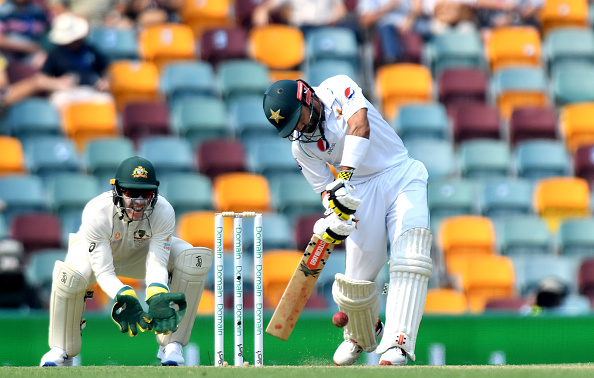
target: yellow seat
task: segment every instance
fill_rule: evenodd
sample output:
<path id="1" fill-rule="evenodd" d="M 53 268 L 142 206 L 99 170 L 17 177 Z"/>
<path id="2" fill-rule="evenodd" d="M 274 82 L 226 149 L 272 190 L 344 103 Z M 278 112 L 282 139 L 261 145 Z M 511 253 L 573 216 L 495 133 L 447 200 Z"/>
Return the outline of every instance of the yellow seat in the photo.
<path id="1" fill-rule="evenodd" d="M 494 28 L 490 37 L 487 41 L 485 47 L 491 73 L 505 67 L 516 66 L 528 66 L 541 67 L 541 52 L 542 44 L 538 30 L 530 26 L 505 26 Z"/>
<path id="2" fill-rule="evenodd" d="M 119 60 L 111 63 L 109 67 L 110 89 L 116 101 L 116 105 L 119 112 L 123 110 L 126 104 L 137 101 L 146 101 L 157 100 L 160 98 L 159 89 L 159 72 L 155 63 L 146 61 Z"/>
<path id="3" fill-rule="evenodd" d="M 388 121 L 392 121 L 396 116 L 400 105 L 408 103 L 431 102 L 433 93 L 433 81 L 430 70 L 423 65 L 410 63 L 395 63 L 381 66 L 377 69 L 376 76 L 376 90 L 381 102 L 383 114 Z"/>
<path id="4" fill-rule="evenodd" d="M 470 256 L 480 254 L 482 255 L 495 254 L 496 250 L 494 226 L 490 218 L 484 216 L 466 215 L 445 218 L 442 222 L 438 235 L 438 243 L 439 247 L 443 252 L 444 259 L 447 266 L 453 256 Z"/>
<path id="5" fill-rule="evenodd" d="M 268 67 L 270 70 L 271 81 L 275 81 L 284 79 L 295 80 L 302 78 L 303 74 L 298 67 L 303 61 L 305 57 L 305 41 L 303 33 L 299 28 L 290 25 L 272 24 L 262 26 L 251 28 L 248 38 L 248 55 L 253 59 L 260 62 Z"/>
<path id="6" fill-rule="evenodd" d="M 214 312 L 215 301 L 215 297 L 213 291 L 204 288 L 197 310 L 197 315 L 212 315 Z"/>
<path id="7" fill-rule="evenodd" d="M 446 314 L 455 315 L 462 314 L 468 311 L 468 303 L 465 294 L 457 290 L 444 288 L 428 289 L 424 310 L 424 314 Z"/>
<path id="8" fill-rule="evenodd" d="M 216 210 L 221 211 L 228 211 L 241 212 L 246 211 L 267 212 L 272 210 L 271 203 L 271 195 L 268 181 L 265 176 L 257 174 L 240 172 L 241 173 L 234 173 L 219 174 L 214 180 L 213 185 L 213 205 Z"/>
<path id="9" fill-rule="evenodd" d="M 563 27 L 578 27 L 587 28 L 589 24 L 589 8 L 588 0 L 546 0 L 541 9 L 539 15 L 542 34 L 545 36 L 550 30 Z"/>
<path id="10" fill-rule="evenodd" d="M 275 308 L 280 300 L 302 257 L 303 253 L 297 250 L 267 250 L 263 255 L 263 266 L 262 268 L 264 273 L 262 279 L 264 302 L 265 307 L 270 308 Z"/>
<path id="11" fill-rule="evenodd" d="M 574 153 L 580 146 L 594 144 L 594 125 L 592 121 L 594 118 L 594 102 L 585 102 L 566 105 L 561 108 L 559 119 L 559 129 L 569 152 Z"/>
<path id="12" fill-rule="evenodd" d="M 159 71 L 167 64 L 171 62 L 185 60 L 195 60 L 195 42 L 194 35 L 191 28 L 188 25 L 180 24 L 167 23 L 163 24 L 153 25 L 143 29 L 139 35 L 139 54 L 142 59 L 155 63 Z"/>
<path id="13" fill-rule="evenodd" d="M 180 215 L 179 219 L 176 226 L 176 235 L 180 238 L 186 241 L 196 247 L 205 247 L 215 251 L 215 233 L 214 220 L 216 212 L 212 211 L 191 211 Z M 224 233 L 223 238 L 223 248 L 226 252 L 232 250 L 233 244 L 232 236 L 233 232 L 233 218 L 226 216 L 223 220 Z"/>
<path id="14" fill-rule="evenodd" d="M 22 143 L 18 138 L 7 136 L 0 136 L 0 175 L 16 174 L 21 173 L 26 173 L 27 169 L 26 169 L 24 153 Z"/>
<path id="15" fill-rule="evenodd" d="M 546 221 L 550 231 L 556 234 L 561 222 L 568 218 L 572 218 L 587 217 L 591 215 L 590 206 L 590 195 L 588 183 L 586 179 L 575 177 L 551 177 L 537 181 L 533 193 L 533 202 L 536 213 Z"/>
<path id="16" fill-rule="evenodd" d="M 89 303 L 87 306 L 97 310 L 109 307 L 110 309 L 114 302 L 115 298 L 109 298 L 107 295 L 100 287 L 97 282 L 89 287 L 89 290 L 93 290 L 93 299 L 92 297 L 93 304 Z M 123 284 L 131 286 L 140 298 L 142 295 L 142 291 L 145 287 L 144 280 L 117 276 Z"/>
<path id="17" fill-rule="evenodd" d="M 114 101 L 101 101 L 77 102 L 66 105 L 63 111 L 63 127 L 66 135 L 76 143 L 77 147 L 80 152 L 84 151 L 87 141 L 102 137 L 109 137 L 121 135 L 119 134 L 116 106 Z"/>
<path id="18" fill-rule="evenodd" d="M 206 29 L 223 28 L 221 27 L 233 26 L 233 18 L 230 11 L 232 6 L 232 0 L 183 0 L 180 10 L 178 12 L 184 24 L 188 25 L 191 29 L 195 39 L 199 40 Z"/>
<path id="19" fill-rule="evenodd" d="M 511 298 L 515 297 L 515 275 L 512 261 L 508 256 L 490 255 L 478 255 L 467 258 L 466 269 L 462 276 L 464 291 L 468 300 L 470 310 L 475 313 L 484 311 L 487 301 L 492 299 Z"/>

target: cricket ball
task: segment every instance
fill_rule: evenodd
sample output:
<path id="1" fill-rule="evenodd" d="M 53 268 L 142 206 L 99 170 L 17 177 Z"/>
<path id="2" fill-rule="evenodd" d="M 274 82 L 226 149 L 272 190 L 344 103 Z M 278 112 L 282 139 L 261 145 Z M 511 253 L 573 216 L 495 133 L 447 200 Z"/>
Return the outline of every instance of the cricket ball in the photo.
<path id="1" fill-rule="evenodd" d="M 333 316 L 332 320 L 334 325 L 337 327 L 341 328 L 345 326 L 348 322 L 348 315 L 343 312 L 338 312 L 333 315 Z"/>

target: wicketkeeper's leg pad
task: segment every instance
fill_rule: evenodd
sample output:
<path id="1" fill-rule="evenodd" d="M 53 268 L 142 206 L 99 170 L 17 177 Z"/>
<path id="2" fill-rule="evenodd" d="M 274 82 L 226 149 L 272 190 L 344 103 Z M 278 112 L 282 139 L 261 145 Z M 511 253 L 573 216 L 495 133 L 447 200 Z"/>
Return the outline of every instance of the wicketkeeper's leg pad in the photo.
<path id="1" fill-rule="evenodd" d="M 189 341 L 196 316 L 197 310 L 205 284 L 208 271 L 210 270 L 213 260 L 213 253 L 211 249 L 200 247 L 195 247 L 184 250 L 180 253 L 176 259 L 169 286 L 170 292 L 183 292 L 186 298 L 187 306 L 186 314 L 176 331 L 166 335 L 158 334 L 156 339 L 160 345 L 165 346 L 172 342 L 179 342 L 182 346 L 186 346 Z"/>
<path id="2" fill-rule="evenodd" d="M 53 275 L 52 290 L 50 300 L 50 309 L 49 346 L 52 348 L 59 347 L 65 350 L 69 358 L 73 357 L 79 354 L 81 349 L 81 334 L 82 316 L 84 312 L 85 304 L 85 297 L 88 285 L 87 280 L 77 271 L 67 264 L 61 261 L 56 261 L 53 271 Z"/>
<path id="3" fill-rule="evenodd" d="M 431 230 L 424 228 L 414 228 L 408 230 L 401 235 L 396 242 L 396 247 L 390 258 L 390 278 L 388 294 L 386 305 L 386 319 L 384 335 L 380 344 L 376 350 L 379 355 L 392 347 L 399 347 L 406 352 L 411 360 L 415 361 L 414 350 L 420 322 L 423 314 L 427 291 L 428 282 L 432 272 L 432 261 L 430 255 L 432 237 Z"/>
<path id="4" fill-rule="evenodd" d="M 349 320 L 347 324 L 344 328 L 344 340 L 353 340 L 367 352 L 373 351 L 377 346 L 377 342 L 375 329 L 381 306 L 377 287 L 375 282 L 351 279 L 342 274 L 336 274 L 332 290 L 334 301 L 337 303 L 339 310 L 347 314 Z"/>

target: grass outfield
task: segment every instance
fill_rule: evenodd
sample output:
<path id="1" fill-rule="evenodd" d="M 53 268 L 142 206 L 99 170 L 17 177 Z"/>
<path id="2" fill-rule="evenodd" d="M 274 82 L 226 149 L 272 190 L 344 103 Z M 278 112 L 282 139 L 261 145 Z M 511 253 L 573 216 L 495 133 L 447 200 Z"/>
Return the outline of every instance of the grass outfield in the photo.
<path id="1" fill-rule="evenodd" d="M 0 376 L 21 377 L 59 377 L 63 378 L 76 377 L 131 377 L 135 376 L 158 377 L 186 377 L 191 376 L 219 378 L 224 377 L 258 378 L 263 376 L 268 377 L 299 378 L 324 376 L 324 378 L 358 378 L 365 374 L 373 378 L 380 377 L 434 378 L 450 377 L 454 378 L 475 377 L 505 377 L 540 378 L 544 376 L 548 378 L 563 377 L 594 377 L 594 364 L 566 364 L 564 365 L 536 365 L 476 366 L 425 366 L 387 367 L 343 367 L 327 366 L 305 367 L 286 366 L 254 367 L 156 367 L 134 366 L 97 366 L 62 368 L 14 367 L 0 367 Z"/>

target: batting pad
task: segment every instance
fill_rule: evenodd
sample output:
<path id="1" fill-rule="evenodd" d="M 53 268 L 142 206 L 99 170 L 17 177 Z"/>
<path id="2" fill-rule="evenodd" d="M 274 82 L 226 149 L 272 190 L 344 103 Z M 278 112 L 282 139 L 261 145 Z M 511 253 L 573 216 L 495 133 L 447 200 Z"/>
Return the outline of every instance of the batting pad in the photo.
<path id="1" fill-rule="evenodd" d="M 171 293 L 183 292 L 186 298 L 187 306 L 186 314 L 176 331 L 166 335 L 160 334 L 157 335 L 157 341 L 162 347 L 172 342 L 179 342 L 182 346 L 186 346 L 189 341 L 196 316 L 197 310 L 205 284 L 207 274 L 211 267 L 213 260 L 213 254 L 212 250 L 202 247 L 196 247 L 182 251 L 176 259 L 169 287 Z"/>
<path id="2" fill-rule="evenodd" d="M 85 296 L 88 284 L 85 278 L 76 270 L 62 261 L 56 261 L 54 266 L 53 275 L 52 290 L 50 300 L 50 313 L 49 344 L 50 348 L 59 347 L 65 350 L 69 358 L 78 355 L 81 349 L 81 322 L 85 304 Z"/>
<path id="3" fill-rule="evenodd" d="M 414 228 L 408 230 L 401 235 L 396 242 L 396 247 L 390 258 L 390 279 L 386 307 L 386 320 L 384 335 L 380 344 L 377 349 L 377 353 L 383 353 L 391 347 L 399 347 L 405 351 L 414 363 L 415 359 L 414 350 L 419 326 L 424 309 L 427 292 L 428 281 L 432 273 L 432 261 L 430 255 L 432 236 L 430 230 L 423 228 Z"/>
<path id="4" fill-rule="evenodd" d="M 375 282 L 360 280 L 356 280 L 348 278 L 342 274 L 336 274 L 332 290 L 334 301 L 337 303 L 339 310 L 347 314 L 349 320 L 347 324 L 344 328 L 344 340 L 353 340 L 367 352 L 375 350 L 377 346 L 377 342 L 375 330 L 376 325 L 381 306 L 377 287 Z"/>

